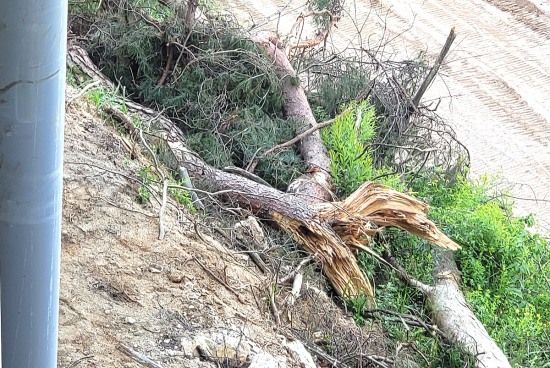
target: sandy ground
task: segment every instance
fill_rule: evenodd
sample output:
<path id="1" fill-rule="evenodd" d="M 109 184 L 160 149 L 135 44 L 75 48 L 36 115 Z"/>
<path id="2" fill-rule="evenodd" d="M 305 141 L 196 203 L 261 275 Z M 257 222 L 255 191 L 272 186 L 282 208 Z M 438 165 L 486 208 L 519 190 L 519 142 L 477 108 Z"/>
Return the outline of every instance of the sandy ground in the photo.
<path id="1" fill-rule="evenodd" d="M 523 215 L 535 212 L 543 228 L 550 224 L 550 195 L 550 1 L 502 0 L 450 0 L 446 1 L 432 0 L 347 0 L 345 4 L 345 15 L 331 39 L 332 46 L 339 51 L 355 44 L 376 49 L 384 39 L 385 51 L 397 59 L 414 57 L 422 50 L 432 61 L 437 56 L 451 28 L 455 27 L 458 35 L 438 78 L 425 96 L 424 102 L 442 100 L 437 111 L 455 127 L 459 138 L 470 150 L 474 177 L 484 174 L 499 175 L 500 188 L 510 188 L 512 196 L 516 197 L 516 213 Z M 304 1 L 266 0 L 261 1 L 228 0 L 227 4 L 244 21 L 254 19 L 256 24 L 263 24 L 262 19 L 266 19 L 265 28 L 278 28 L 283 34 L 289 30 L 298 14 L 304 10 Z"/>

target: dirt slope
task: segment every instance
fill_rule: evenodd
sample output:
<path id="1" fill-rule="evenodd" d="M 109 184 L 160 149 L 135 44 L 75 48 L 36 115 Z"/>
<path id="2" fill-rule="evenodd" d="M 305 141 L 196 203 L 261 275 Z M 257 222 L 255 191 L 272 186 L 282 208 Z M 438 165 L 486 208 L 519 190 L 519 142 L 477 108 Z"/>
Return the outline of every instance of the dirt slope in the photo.
<path id="1" fill-rule="evenodd" d="M 185 207 L 169 198 L 165 217 L 166 237 L 159 241 L 158 194 L 154 189 L 150 204 L 139 204 L 137 198 L 142 179 L 139 170 L 152 165 L 134 141 L 101 117 L 96 108 L 81 97 L 67 104 L 65 134 L 64 199 L 63 207 L 59 347 L 59 367 L 69 368 L 114 367 L 144 367 L 119 349 L 121 344 L 149 357 L 165 367 L 247 367 L 251 368 L 306 367 L 300 359 L 310 356 L 303 353 L 303 342 L 321 339 L 337 353 L 339 348 L 346 352 L 348 342 L 352 343 L 357 354 L 371 352 L 379 356 L 384 353 L 380 338 L 367 328 L 359 328 L 322 290 L 326 285 L 315 263 L 307 267 L 301 296 L 292 307 L 288 302 L 291 285 L 277 285 L 274 300 L 281 315 L 281 326 L 275 324 L 268 297 L 276 270 L 281 278 L 294 268 L 292 264 L 277 258 L 277 243 L 263 252 L 280 266 L 276 269 L 267 261 L 270 272 L 262 274 L 244 253 L 232 248 L 232 242 L 216 240 L 211 224 L 190 214 Z M 71 101 L 78 93 L 69 87 L 67 100 Z M 202 221 L 196 228 L 195 221 Z"/>
<path id="2" fill-rule="evenodd" d="M 80 99 L 68 107 L 66 120 L 62 260 L 60 314 L 59 367 L 73 367 L 78 361 L 78 367 L 144 367 L 116 349 L 119 344 L 123 344 L 162 363 L 164 367 L 208 367 L 216 365 L 194 358 L 190 340 L 198 332 L 222 336 L 237 336 L 258 346 L 267 346 L 267 352 L 292 366 L 292 361 L 276 336 L 271 322 L 257 307 L 250 290 L 262 290 L 265 281 L 242 255 L 233 254 L 204 233 L 205 242 L 199 239 L 192 226 L 192 217 L 181 207 L 169 206 L 166 218 L 167 234 L 164 240 L 158 240 L 158 204 L 142 206 L 136 200 L 140 178 L 136 172 L 148 163 L 131 159 L 130 151 L 120 136 L 96 113 L 94 108 Z M 209 276 L 193 258 L 198 260 L 214 273 L 223 272 L 228 283 L 242 294 L 242 301 Z"/>
<path id="3" fill-rule="evenodd" d="M 516 209 L 519 214 L 536 213 L 544 227 L 550 222 L 550 204 L 539 200 L 550 199 L 550 71 L 550 1 L 538 1 L 534 3 L 524 0 L 452 0 L 448 1 L 428 0 L 347 0 L 345 4 L 346 16 L 340 21 L 330 43 L 338 52 L 353 45 L 375 48 L 383 42 L 385 53 L 396 58 L 414 57 L 421 51 L 434 61 L 452 26 L 456 27 L 458 36 L 438 79 L 427 93 L 425 101 L 443 99 L 437 111 L 456 128 L 459 139 L 471 150 L 473 175 L 488 173 L 501 175 L 502 187 L 511 187 L 514 196 L 531 200 L 517 200 Z M 272 21 L 263 27 L 274 29 L 278 27 L 283 34 L 289 30 L 297 16 L 304 9 L 302 0 L 267 0 L 257 1 L 231 0 L 226 2 L 243 21 L 254 19 L 256 24 L 264 24 L 259 20 L 267 16 Z"/>

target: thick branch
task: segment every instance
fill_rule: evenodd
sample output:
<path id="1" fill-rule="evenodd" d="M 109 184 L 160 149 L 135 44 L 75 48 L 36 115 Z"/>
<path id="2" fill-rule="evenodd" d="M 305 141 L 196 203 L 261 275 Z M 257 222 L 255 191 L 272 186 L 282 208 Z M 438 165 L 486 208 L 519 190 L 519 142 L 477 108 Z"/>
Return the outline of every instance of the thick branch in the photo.
<path id="1" fill-rule="evenodd" d="M 423 82 L 421 86 L 413 98 L 412 101 L 414 108 L 418 108 L 418 106 L 422 97 L 437 74 L 440 67 L 449 51 L 451 46 L 453 42 L 456 37 L 455 28 L 453 27 L 450 32 L 444 45 L 439 55 L 430 71 L 428 75 Z"/>
<path id="2" fill-rule="evenodd" d="M 260 159 L 283 149 L 291 146 L 297 143 L 308 135 L 313 133 L 317 131 L 322 128 L 326 127 L 334 123 L 337 117 L 330 119 L 311 127 L 305 131 L 299 134 L 286 142 L 276 145 L 266 151 L 259 157 L 252 160 L 247 167 L 247 171 L 253 172 L 258 163 Z M 349 111 L 349 109 L 347 109 L 339 115 L 340 116 Z"/>
<path id="3" fill-rule="evenodd" d="M 296 134 L 300 134 L 310 128 L 318 125 L 311 110 L 304 90 L 299 82 L 298 77 L 287 57 L 285 51 L 269 40 L 269 35 L 257 35 L 253 40 L 263 46 L 269 57 L 273 60 L 276 73 L 283 83 L 284 112 L 286 117 L 295 121 L 296 127 Z M 310 195 L 314 202 L 332 201 L 330 166 L 330 160 L 326 149 L 322 142 L 320 132 L 316 130 L 302 138 L 299 143 L 299 150 L 308 168 L 307 172 L 289 186 L 289 191 Z"/>
<path id="4" fill-rule="evenodd" d="M 272 219 L 306 248 L 310 252 L 317 255 L 323 265 L 323 270 L 339 295 L 347 298 L 364 293 L 370 300 L 370 306 L 374 307 L 374 290 L 360 269 L 352 251 L 336 233 L 325 219 L 319 217 L 319 211 L 310 205 L 313 201 L 311 196 L 307 196 L 282 192 L 276 189 L 251 180 L 245 177 L 214 168 L 203 161 L 199 156 L 184 145 L 185 138 L 179 128 L 163 115 L 131 101 L 125 100 L 124 103 L 130 113 L 138 116 L 143 123 L 148 126 L 151 134 L 157 137 L 168 146 L 175 158 L 175 170 L 183 166 L 190 175 L 204 179 L 216 189 L 223 190 L 226 200 L 233 202 L 265 219 Z M 89 76 L 97 80 L 104 81 L 106 79 L 79 47 L 72 45 L 69 49 L 69 53 L 75 53 L 75 57 L 71 56 L 69 60 L 76 60 L 75 64 L 85 71 L 89 71 Z M 106 106 L 104 110 L 119 119 L 122 112 L 117 110 L 116 106 Z M 137 129 L 130 123 L 131 119 L 122 119 L 127 130 L 132 133 Z M 111 83 L 102 83 L 106 89 L 113 89 Z"/>
<path id="5" fill-rule="evenodd" d="M 326 15 L 324 16 L 329 16 L 329 20 L 326 25 L 324 29 L 318 30 L 314 36 L 310 39 L 300 40 L 296 43 L 292 43 L 288 46 L 292 49 L 301 49 L 310 48 L 319 45 L 325 41 L 329 35 L 331 31 L 336 25 L 340 19 L 340 16 L 334 14 L 327 10 L 320 11 L 314 11 L 299 15 L 296 25 L 303 25 L 306 17 L 317 16 Z"/>
<path id="6" fill-rule="evenodd" d="M 315 184 L 292 194 L 283 192 L 241 176 L 217 169 L 207 164 L 197 155 L 184 145 L 185 140 L 181 130 L 161 114 L 131 101 L 123 101 L 129 112 L 139 117 L 151 134 L 167 145 L 174 156 L 176 169 L 183 166 L 192 176 L 203 178 L 215 188 L 223 191 L 226 199 L 252 211 L 260 217 L 273 220 L 311 253 L 316 254 L 323 264 L 323 270 L 339 294 L 347 298 L 363 293 L 369 298 L 369 307 L 374 308 L 374 290 L 359 268 L 352 249 L 371 251 L 367 246 L 371 236 L 379 230 L 373 224 L 397 226 L 427 239 L 442 247 L 453 249 L 460 247 L 441 233 L 425 215 L 426 205 L 406 195 L 374 183 L 366 183 L 344 201 L 331 203 L 321 202 L 310 188 L 327 190 L 316 181 L 315 174 L 327 174 L 329 170 L 316 172 L 308 179 Z M 69 53 L 75 52 L 75 56 L 70 57 L 81 69 L 90 71 L 92 78 L 103 82 L 105 88 L 112 89 L 111 85 L 84 54 L 74 47 L 69 48 Z M 289 104 L 291 111 L 302 113 L 306 118 L 312 113 L 310 109 L 300 110 L 304 101 Z M 329 167 L 324 157 L 310 157 L 310 161 Z M 137 129 L 126 119 L 122 119 L 130 133 Z M 317 126 L 312 115 L 308 118 L 312 126 Z M 116 110 L 116 106 L 109 106 L 106 111 Z M 114 116 L 120 119 L 122 112 L 118 111 Z M 320 139 L 309 144 L 320 144 Z M 297 89 L 298 97 L 303 90 Z M 303 138 L 302 147 L 307 146 Z"/>
<path id="7" fill-rule="evenodd" d="M 396 261 L 388 251 L 385 256 L 386 259 L 398 273 L 399 278 L 407 284 L 423 293 L 427 300 L 427 305 L 431 308 L 435 323 L 445 338 L 454 345 L 460 348 L 466 353 L 476 358 L 476 368 L 502 368 L 511 367 L 505 355 L 490 336 L 483 325 L 474 314 L 468 305 L 460 288 L 460 272 L 457 268 L 452 250 L 434 249 L 436 266 L 433 273 L 435 285 L 426 285 L 411 277 Z"/>
<path id="8" fill-rule="evenodd" d="M 436 267 L 434 271 L 435 285 L 428 298 L 428 304 L 431 306 L 435 321 L 439 328 L 452 343 L 460 347 L 466 352 L 476 357 L 476 368 L 505 368 L 511 366 L 503 352 L 489 335 L 482 323 L 476 317 L 468 305 L 463 294 L 460 289 L 460 273 L 457 268 L 452 251 L 436 249 L 435 254 Z"/>

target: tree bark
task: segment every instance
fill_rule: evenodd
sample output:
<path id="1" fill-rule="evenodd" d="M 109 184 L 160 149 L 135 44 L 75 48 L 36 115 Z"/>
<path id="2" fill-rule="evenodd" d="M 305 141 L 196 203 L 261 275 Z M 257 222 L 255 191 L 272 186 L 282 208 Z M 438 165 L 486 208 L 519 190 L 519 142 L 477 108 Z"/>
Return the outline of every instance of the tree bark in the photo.
<path id="1" fill-rule="evenodd" d="M 460 288 L 460 273 L 454 260 L 454 254 L 450 251 L 435 249 L 435 256 L 436 265 L 433 275 L 435 284 L 428 296 L 428 303 L 431 307 L 435 322 L 448 339 L 463 350 L 476 358 L 476 368 L 506 368 L 511 366 L 505 355 L 488 333 L 483 325 L 476 317 L 468 305 Z"/>
<path id="2" fill-rule="evenodd" d="M 436 266 L 433 272 L 434 285 L 427 285 L 413 278 L 399 266 L 391 255 L 387 254 L 385 258 L 396 270 L 399 276 L 405 283 L 421 292 L 426 297 L 426 303 L 432 311 L 435 323 L 448 341 L 476 359 L 476 368 L 507 368 L 511 366 L 503 352 L 490 336 L 483 325 L 477 318 L 468 305 L 460 288 L 460 273 L 454 260 L 454 253 L 448 250 L 435 248 L 434 255 Z"/>
<path id="3" fill-rule="evenodd" d="M 312 127 L 318 126 L 309 104 L 305 92 L 300 83 L 297 74 L 291 64 L 284 50 L 270 34 L 264 33 L 252 38 L 257 43 L 264 48 L 269 58 L 273 60 L 275 70 L 282 83 L 282 87 L 284 102 L 284 115 L 296 124 L 295 130 L 297 135 Z M 301 139 L 297 145 L 307 167 L 307 172 L 288 186 L 288 191 L 298 194 L 302 194 L 308 197 L 310 203 L 315 203 L 333 200 L 330 161 L 327 151 L 322 141 L 320 133 L 318 130 Z"/>

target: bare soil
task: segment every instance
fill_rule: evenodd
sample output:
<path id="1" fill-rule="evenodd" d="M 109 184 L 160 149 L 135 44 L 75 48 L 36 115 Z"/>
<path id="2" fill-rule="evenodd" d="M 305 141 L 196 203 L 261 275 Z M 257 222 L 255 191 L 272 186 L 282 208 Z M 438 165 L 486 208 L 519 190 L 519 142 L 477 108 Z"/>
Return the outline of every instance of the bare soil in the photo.
<path id="1" fill-rule="evenodd" d="M 138 145 L 110 122 L 106 121 L 83 96 L 72 101 L 78 92 L 69 87 L 67 97 L 65 139 L 64 200 L 62 231 L 62 260 L 60 302 L 59 367 L 147 367 L 121 351 L 121 344 L 150 358 L 165 367 L 280 367 L 297 367 L 304 366 L 294 348 L 302 342 L 322 341 L 334 347 L 345 349 L 347 343 L 354 343 L 354 351 L 384 354 L 380 336 L 375 336 L 372 328 L 360 328 L 325 294 L 325 284 L 315 263 L 308 267 L 301 296 L 292 307 L 288 302 L 291 285 L 272 287 L 275 272 L 285 273 L 291 270 L 287 266 L 262 274 L 248 256 L 215 238 L 211 226 L 187 211 L 186 207 L 169 198 L 164 221 L 167 232 L 164 240 L 159 240 L 159 188 L 152 188 L 151 203 L 143 205 L 138 202 L 138 192 L 141 185 L 140 169 L 154 166 L 146 160 Z M 275 323 L 268 296 L 273 289 L 281 320 L 280 326 Z"/>
<path id="2" fill-rule="evenodd" d="M 81 99 L 68 106 L 66 119 L 62 264 L 60 314 L 59 367 L 69 367 L 80 359 L 79 367 L 143 367 L 116 348 L 120 344 L 124 344 L 168 367 L 214 366 L 193 357 L 194 351 L 186 351 L 181 339 L 198 330 L 231 330 L 268 349 L 272 354 L 286 359 L 288 354 L 280 345 L 273 323 L 257 306 L 251 290 L 262 290 L 266 280 L 248 264 L 247 257 L 229 253 L 227 249 L 206 234 L 201 235 L 207 242 L 201 240 L 193 229 L 192 216 L 171 203 L 165 221 L 168 232 L 164 240 L 158 240 L 158 204 L 140 205 L 137 200 L 140 177 L 137 170 L 151 164 L 131 159 L 131 151 L 116 131 L 97 114 L 94 107 Z M 222 275 L 228 284 L 242 295 L 238 299 L 204 271 L 195 258 L 214 273 Z"/>
<path id="3" fill-rule="evenodd" d="M 344 15 L 328 44 L 335 52 L 351 52 L 353 48 L 360 46 L 385 52 L 386 56 L 396 59 L 415 58 L 420 52 L 425 53 L 429 60 L 435 60 L 451 28 L 456 27 L 457 37 L 440 74 L 425 96 L 424 102 L 433 102 L 432 107 L 441 99 L 437 112 L 455 127 L 459 139 L 469 148 L 472 159 L 472 173 L 478 177 L 484 174 L 497 175 L 500 179 L 500 189 L 511 189 L 511 195 L 516 198 L 515 211 L 521 215 L 536 213 L 542 227 L 549 227 L 550 221 L 550 97 L 550 1 L 506 0 L 452 0 L 448 1 L 428 0 L 345 0 Z M 300 12 L 306 12 L 305 1 L 265 0 L 259 1 L 229 0 L 223 3 L 244 22 L 254 19 L 254 24 L 270 29 L 279 29 L 281 34 L 288 34 Z"/>

